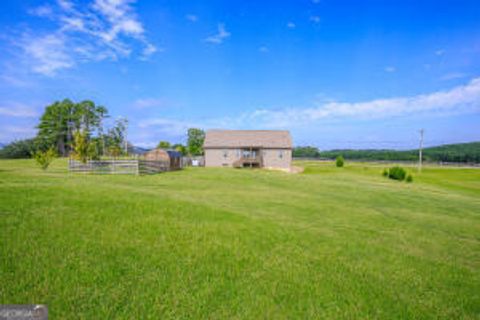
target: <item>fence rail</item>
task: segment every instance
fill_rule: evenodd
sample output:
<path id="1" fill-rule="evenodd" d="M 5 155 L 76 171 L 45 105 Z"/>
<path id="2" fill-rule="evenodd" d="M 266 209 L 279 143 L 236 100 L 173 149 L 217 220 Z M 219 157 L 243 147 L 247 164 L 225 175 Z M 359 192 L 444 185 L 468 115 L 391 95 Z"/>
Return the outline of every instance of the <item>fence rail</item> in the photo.
<path id="1" fill-rule="evenodd" d="M 135 159 L 127 160 L 119 160 L 115 159 L 103 160 L 89 160 L 85 163 L 73 159 L 69 159 L 69 171 L 79 173 L 108 174 L 151 174 L 169 171 L 170 169 L 169 163 L 165 161 L 152 161 Z"/>

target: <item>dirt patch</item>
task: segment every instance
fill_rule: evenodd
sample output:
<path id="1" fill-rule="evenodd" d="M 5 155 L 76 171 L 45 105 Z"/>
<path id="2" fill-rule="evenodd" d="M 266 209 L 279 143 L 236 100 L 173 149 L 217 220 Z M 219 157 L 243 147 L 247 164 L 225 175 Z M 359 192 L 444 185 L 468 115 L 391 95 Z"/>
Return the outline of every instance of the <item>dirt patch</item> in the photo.
<path id="1" fill-rule="evenodd" d="M 299 166 L 291 166 L 290 171 L 288 172 L 297 174 L 299 173 L 302 173 L 304 170 L 304 168 Z"/>

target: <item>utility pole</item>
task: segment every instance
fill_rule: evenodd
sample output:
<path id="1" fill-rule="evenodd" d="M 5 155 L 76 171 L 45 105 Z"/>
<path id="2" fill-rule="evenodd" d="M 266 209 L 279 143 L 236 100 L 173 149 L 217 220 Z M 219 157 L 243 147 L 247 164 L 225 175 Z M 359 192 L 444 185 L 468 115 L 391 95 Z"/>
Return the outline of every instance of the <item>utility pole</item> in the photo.
<path id="1" fill-rule="evenodd" d="M 125 155 L 128 155 L 128 144 L 127 135 L 128 127 L 128 123 L 126 123 L 125 128 L 125 142 L 124 140 L 125 146 L 124 146 L 125 148 Z"/>
<path id="2" fill-rule="evenodd" d="M 422 159 L 423 147 L 424 129 L 421 129 L 420 131 L 420 135 L 419 152 L 419 162 L 418 171 L 421 172 L 422 170 Z"/>

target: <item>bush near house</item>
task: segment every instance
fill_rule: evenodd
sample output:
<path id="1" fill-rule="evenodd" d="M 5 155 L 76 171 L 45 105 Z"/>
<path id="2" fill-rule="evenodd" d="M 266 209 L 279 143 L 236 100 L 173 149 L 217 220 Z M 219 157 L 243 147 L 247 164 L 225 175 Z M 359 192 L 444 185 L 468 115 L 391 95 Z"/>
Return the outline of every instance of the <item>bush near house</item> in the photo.
<path id="1" fill-rule="evenodd" d="M 390 179 L 402 181 L 405 180 L 407 174 L 406 170 L 401 167 L 397 166 L 393 167 L 391 167 L 388 171 L 388 176 Z"/>

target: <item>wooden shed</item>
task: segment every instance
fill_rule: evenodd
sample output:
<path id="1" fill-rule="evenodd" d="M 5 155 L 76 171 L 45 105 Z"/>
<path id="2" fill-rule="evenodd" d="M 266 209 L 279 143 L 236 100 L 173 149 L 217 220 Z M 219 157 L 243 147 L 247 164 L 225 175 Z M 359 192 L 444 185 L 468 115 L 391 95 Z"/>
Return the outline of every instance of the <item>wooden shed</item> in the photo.
<path id="1" fill-rule="evenodd" d="M 144 160 L 153 161 L 163 161 L 170 162 L 170 157 L 167 151 L 162 149 L 154 149 L 147 152 L 143 155 L 144 159 Z"/>
<path id="2" fill-rule="evenodd" d="M 143 155 L 143 160 L 153 164 L 154 162 L 161 163 L 170 170 L 176 170 L 181 169 L 181 159 L 182 155 L 178 151 L 159 149 L 154 149 L 147 152 Z"/>

